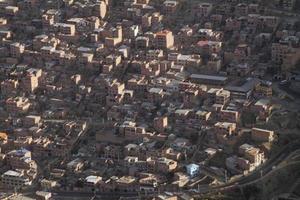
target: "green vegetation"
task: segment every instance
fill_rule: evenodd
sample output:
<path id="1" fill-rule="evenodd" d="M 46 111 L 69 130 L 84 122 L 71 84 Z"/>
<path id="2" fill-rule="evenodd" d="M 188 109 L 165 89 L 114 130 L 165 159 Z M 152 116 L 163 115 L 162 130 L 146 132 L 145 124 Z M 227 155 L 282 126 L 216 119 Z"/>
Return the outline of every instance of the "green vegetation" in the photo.
<path id="1" fill-rule="evenodd" d="M 244 195 L 246 199 L 254 198 L 255 199 L 259 199 L 259 195 L 261 192 L 261 188 L 258 187 L 254 185 L 248 185 L 250 186 L 246 186 L 243 190 Z"/>
<path id="2" fill-rule="evenodd" d="M 248 112 L 243 112 L 241 116 L 241 122 L 243 126 L 246 126 L 251 124 L 255 124 L 256 122 L 256 114 L 254 112 L 246 111 Z"/>
<path id="3" fill-rule="evenodd" d="M 221 168 L 224 168 L 225 163 L 227 156 L 224 152 L 217 152 L 209 161 L 209 165 Z"/>
<path id="4" fill-rule="evenodd" d="M 300 114 L 296 112 L 289 112 L 285 113 L 278 111 L 280 112 L 273 113 L 271 118 L 267 124 L 266 123 L 267 127 L 265 128 L 271 127 L 275 130 L 284 129 L 288 129 L 290 130 L 295 129 L 299 129 L 300 127 Z"/>
<path id="5" fill-rule="evenodd" d="M 264 189 L 262 194 L 264 199 L 269 199 L 274 196 L 284 193 L 288 192 L 299 177 L 300 175 L 299 169 L 300 165 L 300 163 L 296 164 L 286 163 L 284 163 L 281 168 L 268 175 L 267 177 L 263 179 L 263 181 L 258 183 L 258 186 L 263 188 Z"/>
<path id="6" fill-rule="evenodd" d="M 199 200 L 239 200 L 235 197 L 231 197 L 226 195 L 212 195 L 214 196 L 207 197 L 199 198 Z"/>

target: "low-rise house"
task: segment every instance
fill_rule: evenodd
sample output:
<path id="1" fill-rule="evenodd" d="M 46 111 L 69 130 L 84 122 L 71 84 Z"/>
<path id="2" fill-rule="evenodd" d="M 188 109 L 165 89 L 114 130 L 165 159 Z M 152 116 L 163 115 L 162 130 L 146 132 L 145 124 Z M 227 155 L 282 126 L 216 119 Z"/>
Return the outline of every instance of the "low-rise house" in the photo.
<path id="1" fill-rule="evenodd" d="M 163 156 L 169 159 L 175 160 L 176 161 L 180 161 L 178 160 L 182 159 L 183 155 L 182 152 L 176 150 L 172 148 L 167 148 L 162 154 Z"/>
<path id="2" fill-rule="evenodd" d="M 84 165 L 84 162 L 79 158 L 75 158 L 77 159 L 73 160 L 67 164 L 67 169 L 72 172 L 78 172 L 83 169 Z"/>
<path id="3" fill-rule="evenodd" d="M 161 157 L 154 161 L 155 165 L 155 169 L 157 172 L 166 173 L 174 171 L 177 167 L 177 162 L 173 160 L 163 157 Z"/>
<path id="4" fill-rule="evenodd" d="M 85 179 L 84 183 L 85 187 L 92 188 L 94 188 L 98 186 L 102 180 L 102 177 L 98 176 L 90 175 L 91 176 L 87 176 Z"/>
<path id="5" fill-rule="evenodd" d="M 201 110 L 197 110 L 199 111 L 196 111 L 195 115 L 195 119 L 200 120 L 200 122 L 207 122 L 210 118 L 212 113 L 208 111 Z"/>
<path id="6" fill-rule="evenodd" d="M 256 112 L 260 120 L 268 120 L 268 118 L 270 114 L 272 107 L 271 100 L 269 99 L 260 99 L 256 102 L 255 103 L 252 108 L 253 111 Z"/>
<path id="7" fill-rule="evenodd" d="M 257 128 L 252 128 L 251 134 L 251 138 L 255 141 L 260 142 L 272 142 L 274 139 L 274 131 L 268 130 Z"/>
<path id="8" fill-rule="evenodd" d="M 264 157 L 264 153 L 259 149 L 254 147 L 254 146 L 248 144 L 244 144 L 239 147 L 239 154 L 241 155 L 252 163 L 253 163 L 255 167 L 256 167 L 263 163 L 265 159 Z"/>
<path id="9" fill-rule="evenodd" d="M 226 90 L 220 89 L 222 90 L 220 90 L 216 92 L 216 96 L 215 103 L 218 104 L 225 105 L 230 99 L 230 92 Z"/>
<path id="10" fill-rule="evenodd" d="M 124 176 L 120 177 L 120 178 L 116 180 L 116 186 L 119 190 L 124 191 L 136 191 L 138 189 L 138 185 L 137 178 L 132 176 Z"/>
<path id="11" fill-rule="evenodd" d="M 29 115 L 25 117 L 23 121 L 24 126 L 26 127 L 30 127 L 35 126 L 39 124 L 41 120 L 41 118 L 42 117 L 38 116 Z"/>
<path id="12" fill-rule="evenodd" d="M 156 131 L 163 132 L 165 132 L 163 131 L 167 128 L 168 124 L 168 117 L 166 116 L 162 116 L 164 117 L 158 117 L 154 118 L 153 125 Z"/>
<path id="13" fill-rule="evenodd" d="M 165 91 L 164 93 L 163 89 L 159 88 L 150 88 L 148 92 L 147 98 L 151 103 L 155 104 L 160 103 L 162 102 L 165 95 Z"/>
<path id="14" fill-rule="evenodd" d="M 238 123 L 240 118 L 240 113 L 237 111 L 232 110 L 228 110 L 222 109 L 219 114 L 220 118 L 220 120 L 234 123 Z"/>
<path id="15" fill-rule="evenodd" d="M 189 176 L 193 178 L 194 177 L 199 174 L 200 170 L 200 166 L 196 164 L 190 164 L 186 166 L 186 171 Z"/>
<path id="16" fill-rule="evenodd" d="M 265 81 L 261 81 L 257 86 L 256 84 L 255 91 L 255 96 L 262 97 L 271 97 L 273 92 L 272 83 L 273 82 Z"/>
<path id="17" fill-rule="evenodd" d="M 6 100 L 6 108 L 8 112 L 15 115 L 15 114 L 22 113 L 26 113 L 29 109 L 31 105 L 30 100 L 28 98 L 24 97 L 17 97 L 13 98 L 11 97 Z"/>
<path id="18" fill-rule="evenodd" d="M 57 186 L 57 182 L 53 180 L 42 179 L 40 183 L 42 188 L 48 190 L 49 190 Z"/>
<path id="19" fill-rule="evenodd" d="M 14 169 L 28 169 L 26 170 L 32 169 L 36 169 L 37 167 L 37 166 L 34 160 L 32 160 L 31 156 L 31 152 L 25 149 L 20 149 L 18 150 L 14 150 L 7 153 L 6 156 L 7 163 Z"/>
<path id="20" fill-rule="evenodd" d="M 231 85 L 224 88 L 229 91 L 231 95 L 230 95 L 232 99 L 249 99 L 252 95 L 255 88 L 258 83 L 259 85 L 259 80 L 254 78 L 247 78 L 247 79 L 237 83 L 235 85 Z"/>

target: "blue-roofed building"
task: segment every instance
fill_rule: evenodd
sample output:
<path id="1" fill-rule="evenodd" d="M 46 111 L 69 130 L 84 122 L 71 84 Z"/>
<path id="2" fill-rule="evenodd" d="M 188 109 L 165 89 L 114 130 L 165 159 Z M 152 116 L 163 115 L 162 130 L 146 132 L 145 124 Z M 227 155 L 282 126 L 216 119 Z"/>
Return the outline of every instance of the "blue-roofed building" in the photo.
<path id="1" fill-rule="evenodd" d="M 200 170 L 200 166 L 196 164 L 190 164 L 186 166 L 186 171 L 187 173 L 190 177 L 194 177 L 199 174 Z"/>
<path id="2" fill-rule="evenodd" d="M 28 150 L 24 148 L 22 148 L 17 150 L 13 150 L 9 152 L 8 151 L 8 155 L 12 155 L 18 157 L 25 157 L 23 156 L 27 157 L 31 157 L 31 152 Z"/>
<path id="3" fill-rule="evenodd" d="M 6 156 L 7 163 L 14 169 L 36 169 L 36 163 L 33 159 L 32 161 L 31 151 L 28 150 L 24 148 L 20 148 L 22 149 L 14 150 L 13 150 L 7 153 Z"/>

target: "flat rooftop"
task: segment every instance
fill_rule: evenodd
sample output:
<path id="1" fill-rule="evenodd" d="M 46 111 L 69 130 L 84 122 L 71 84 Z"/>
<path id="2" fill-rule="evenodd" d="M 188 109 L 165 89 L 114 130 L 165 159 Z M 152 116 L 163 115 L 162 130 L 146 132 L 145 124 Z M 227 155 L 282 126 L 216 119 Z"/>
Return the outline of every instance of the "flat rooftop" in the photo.
<path id="1" fill-rule="evenodd" d="M 254 88 L 259 82 L 259 80 L 255 78 L 248 78 L 247 80 L 243 81 L 243 83 L 242 84 L 232 85 L 225 88 L 227 90 L 235 92 L 247 92 L 253 89 L 254 89 Z"/>
<path id="2" fill-rule="evenodd" d="M 202 74 L 192 74 L 191 73 L 190 78 L 195 79 L 211 80 L 221 81 L 225 81 L 229 79 L 228 78 L 223 76 L 208 75 Z"/>

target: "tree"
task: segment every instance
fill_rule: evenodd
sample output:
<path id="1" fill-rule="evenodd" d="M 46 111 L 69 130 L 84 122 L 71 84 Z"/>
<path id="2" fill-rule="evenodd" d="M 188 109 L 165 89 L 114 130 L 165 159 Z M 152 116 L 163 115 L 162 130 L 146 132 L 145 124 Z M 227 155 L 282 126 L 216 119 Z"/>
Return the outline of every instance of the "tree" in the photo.
<path id="1" fill-rule="evenodd" d="M 294 25 L 294 29 L 297 33 L 298 32 L 300 31 L 300 20 L 299 20 L 295 22 Z"/>
<path id="2" fill-rule="evenodd" d="M 248 125 L 251 124 L 255 124 L 256 122 L 256 116 L 254 112 L 243 112 L 241 116 L 241 121 L 243 125 L 244 126 L 248 124 Z"/>
<path id="3" fill-rule="evenodd" d="M 255 197 L 253 198 L 257 199 L 258 195 L 261 193 L 261 189 L 254 185 L 249 185 L 250 186 L 246 186 L 244 189 L 244 194 L 247 200 L 248 199 Z"/>

